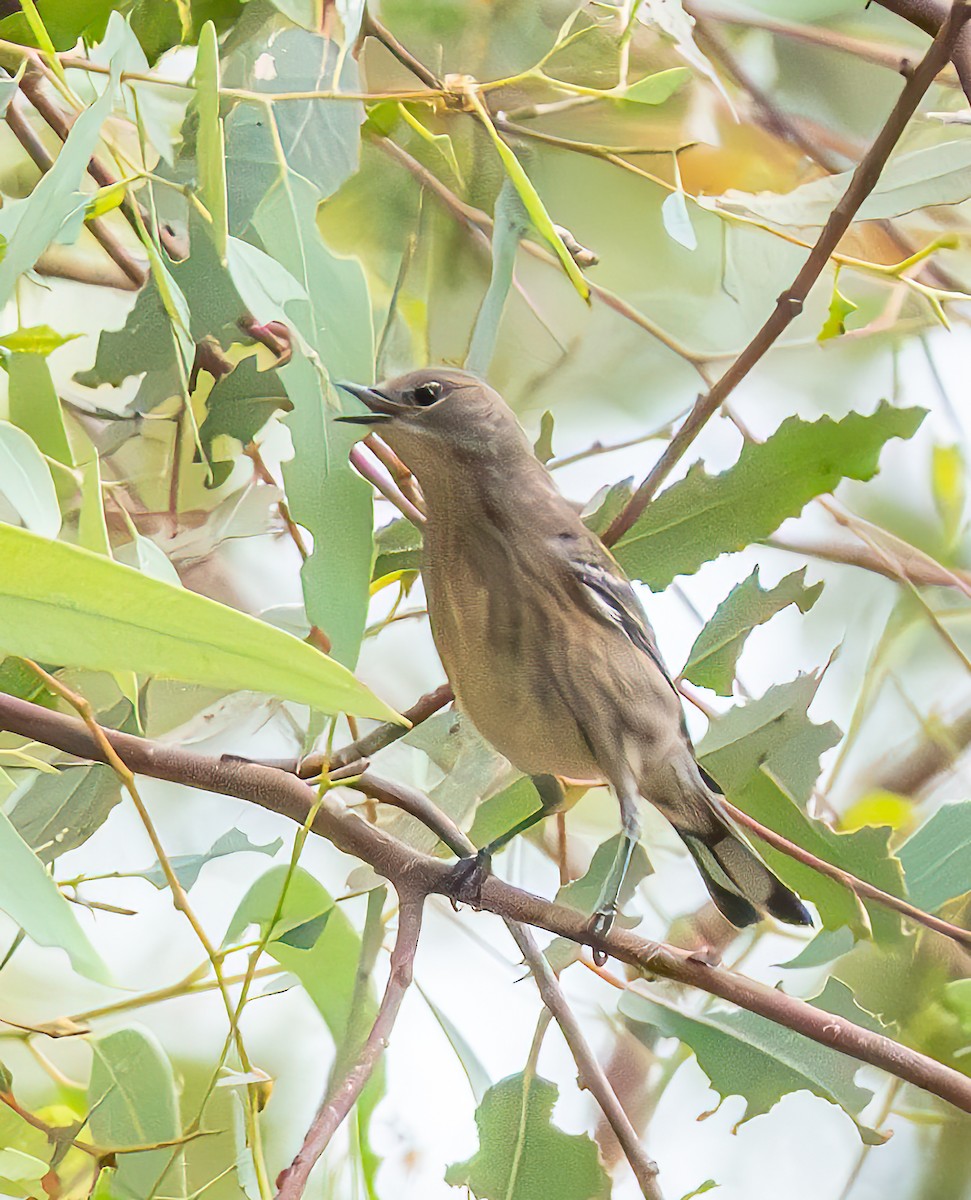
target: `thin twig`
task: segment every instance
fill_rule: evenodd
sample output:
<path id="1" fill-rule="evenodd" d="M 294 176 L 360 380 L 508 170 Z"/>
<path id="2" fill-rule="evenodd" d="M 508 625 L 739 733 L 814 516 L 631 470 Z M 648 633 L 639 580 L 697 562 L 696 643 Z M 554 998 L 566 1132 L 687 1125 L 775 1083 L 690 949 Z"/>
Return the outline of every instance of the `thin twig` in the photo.
<path id="1" fill-rule="evenodd" d="M 147 276 L 146 268 L 135 259 L 103 218 L 97 217 L 85 221 L 87 227 L 122 273 L 129 286 L 139 288 L 145 283 Z M 6 124 L 42 174 L 46 174 L 54 164 L 55 160 L 28 122 L 16 95 L 7 106 Z"/>
<path id="2" fill-rule="evenodd" d="M 398 893 L 400 902 L 397 939 L 391 956 L 390 973 L 382 1001 L 370 1033 L 357 1059 L 321 1106 L 293 1162 L 278 1178 L 276 1200 L 298 1200 L 302 1197 L 311 1171 L 368 1082 L 387 1045 L 404 996 L 412 980 L 414 959 L 420 934 L 424 895 L 421 891 Z"/>
<path id="3" fill-rule="evenodd" d="M 544 1004 L 556 1021 L 567 1043 L 578 1069 L 578 1084 L 594 1097 L 625 1155 L 645 1200 L 663 1200 L 657 1180 L 658 1166 L 647 1153 L 599 1062 L 591 1049 L 550 965 L 527 926 L 508 920 L 507 926 L 528 964 Z"/>
<path id="4" fill-rule="evenodd" d="M 855 170 L 846 191 L 835 206 L 814 247 L 790 287 L 778 299 L 773 312 L 732 365 L 698 401 L 634 496 L 613 522 L 602 540 L 611 546 L 633 526 L 668 475 L 715 412 L 800 313 L 808 295 L 865 200 L 875 186 L 888 159 L 940 67 L 946 62 L 971 12 L 966 0 L 956 0 L 926 55 L 906 83 L 886 123 Z"/>
<path id="5" fill-rule="evenodd" d="M 441 92 L 444 87 L 443 83 L 423 64 L 395 38 L 393 34 L 371 13 L 369 9 L 365 8 L 361 31 L 362 35 L 372 37 L 383 45 L 393 57 L 430 89 Z"/>
<path id="6" fill-rule="evenodd" d="M 726 800 L 721 804 L 736 822 L 752 832 L 761 840 L 787 856 L 838 882 L 859 896 L 864 897 L 898 913 L 910 920 L 944 936 L 967 948 L 971 948 L 971 932 L 922 910 L 906 901 L 887 892 L 841 868 L 821 859 L 772 830 Z"/>
<path id="7" fill-rule="evenodd" d="M 419 527 L 425 522 L 425 515 L 404 494 L 393 480 L 382 472 L 377 464 L 366 455 L 359 442 L 351 448 L 349 456 L 351 463 L 360 475 L 366 480 L 386 499 L 406 517 Z"/>
<path id="8" fill-rule="evenodd" d="M 928 1056 L 773 988 L 709 963 L 693 953 L 649 941 L 616 926 L 604 937 L 595 937 L 584 914 L 522 891 L 493 876 L 486 879 L 475 895 L 457 894 L 453 865 L 405 845 L 384 830 L 366 823 L 329 792 L 318 798 L 316 791 L 291 774 L 259 765 L 215 757 L 125 734 L 103 731 L 113 750 L 133 772 L 239 798 L 304 825 L 315 805 L 320 805 L 310 828 L 408 892 L 440 893 L 471 904 L 500 916 L 540 928 L 580 944 L 591 945 L 649 975 L 660 976 L 714 995 L 854 1058 L 878 1067 L 971 1114 L 971 1078 Z M 103 746 L 83 722 L 6 694 L 0 694 L 0 728 L 94 761 L 107 761 Z"/>

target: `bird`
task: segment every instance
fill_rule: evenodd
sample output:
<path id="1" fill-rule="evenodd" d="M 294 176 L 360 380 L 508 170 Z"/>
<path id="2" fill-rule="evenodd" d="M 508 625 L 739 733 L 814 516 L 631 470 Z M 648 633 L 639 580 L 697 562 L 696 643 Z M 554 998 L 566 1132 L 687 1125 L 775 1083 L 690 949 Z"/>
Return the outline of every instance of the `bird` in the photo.
<path id="1" fill-rule="evenodd" d="M 486 866 L 499 846 L 562 804 L 563 781 L 609 784 L 619 804 L 623 835 L 590 925 L 595 936 L 609 931 L 633 851 L 640 839 L 639 800 L 649 801 L 666 817 L 688 849 L 717 908 L 737 928 L 769 916 L 792 925 L 813 924 L 803 902 L 767 867 L 725 812 L 719 786 L 696 761 L 679 694 L 662 658 L 645 610 L 622 568 L 557 487 L 508 405 L 496 391 L 471 373 L 430 366 L 369 386 L 347 381 L 337 385 L 363 403 L 366 411 L 336 419 L 375 428 L 417 479 L 426 503 L 421 570 L 434 642 L 458 704 L 484 738 L 518 770 L 533 777 L 543 803 L 539 810 L 479 852 L 478 863 Z"/>

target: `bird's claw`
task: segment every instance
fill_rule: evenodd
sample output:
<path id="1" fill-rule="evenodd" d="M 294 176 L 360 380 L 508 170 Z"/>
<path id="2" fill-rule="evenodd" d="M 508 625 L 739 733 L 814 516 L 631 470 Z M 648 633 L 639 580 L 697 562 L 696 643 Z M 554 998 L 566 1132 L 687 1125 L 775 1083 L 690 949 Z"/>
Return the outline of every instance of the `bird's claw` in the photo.
<path id="1" fill-rule="evenodd" d="M 590 921 L 589 928 L 591 937 L 598 940 L 604 938 L 610 932 L 615 919 L 616 911 L 613 905 L 595 912 Z M 592 954 L 594 964 L 599 967 L 604 967 L 608 957 L 607 952 L 593 945 Z"/>
<path id="2" fill-rule="evenodd" d="M 469 903 L 476 911 L 481 907 L 481 891 L 485 880 L 491 872 L 491 855 L 485 848 L 479 850 L 476 854 L 460 859 L 451 871 L 449 895 L 453 906 L 457 911 L 459 902 Z"/>

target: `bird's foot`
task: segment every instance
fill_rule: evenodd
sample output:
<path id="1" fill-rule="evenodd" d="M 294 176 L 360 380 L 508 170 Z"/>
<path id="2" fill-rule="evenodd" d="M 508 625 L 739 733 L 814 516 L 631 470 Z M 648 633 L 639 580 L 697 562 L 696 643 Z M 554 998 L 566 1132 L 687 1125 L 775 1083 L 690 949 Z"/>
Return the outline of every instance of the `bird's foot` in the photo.
<path id="1" fill-rule="evenodd" d="M 477 911 L 481 906 L 481 895 L 483 884 L 491 873 L 491 854 L 487 848 L 483 848 L 473 855 L 460 859 L 451 871 L 449 894 L 453 907 L 457 908 L 459 903 L 467 903 Z"/>
<path id="2" fill-rule="evenodd" d="M 602 939 L 611 931 L 616 915 L 616 906 L 612 904 L 602 908 L 593 914 L 590 920 L 589 929 L 591 937 L 597 939 Z M 604 966 L 609 956 L 605 951 L 596 946 L 592 946 L 592 955 L 594 963 L 598 968 Z"/>

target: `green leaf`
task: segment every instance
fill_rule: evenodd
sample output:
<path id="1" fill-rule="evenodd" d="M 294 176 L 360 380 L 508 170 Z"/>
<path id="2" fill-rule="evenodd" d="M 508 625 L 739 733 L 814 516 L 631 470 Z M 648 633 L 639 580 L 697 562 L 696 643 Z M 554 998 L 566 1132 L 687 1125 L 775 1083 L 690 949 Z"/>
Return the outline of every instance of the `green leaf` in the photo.
<path id="1" fill-rule="evenodd" d="M 556 897 L 557 902 L 591 915 L 602 901 L 604 885 L 616 859 L 623 835 L 619 833 L 600 844 L 592 857 L 589 867 L 582 877 L 560 887 Z M 622 909 L 633 897 L 639 884 L 654 872 L 647 852 L 639 842 L 635 847 L 618 898 L 618 907 Z M 619 918 L 621 925 L 625 922 Z"/>
<path id="2" fill-rule="evenodd" d="M 418 134 L 420 138 L 436 148 L 452 171 L 460 187 L 464 187 L 464 178 L 456 155 L 451 137 L 447 134 L 434 134 L 421 123 L 412 108 L 399 101 L 395 107 L 402 118 L 414 132 Z M 428 106 L 421 106 L 426 112 Z M 420 107 L 415 104 L 414 108 Z"/>
<path id="3" fill-rule="evenodd" d="M 23 328 L 19 328 L 12 333 L 0 336 L 0 346 L 12 353 L 21 353 L 33 355 L 47 356 L 68 342 L 82 336 L 78 334 L 61 335 L 46 324 Z"/>
<path id="4" fill-rule="evenodd" d="M 511 784 L 477 806 L 473 823 L 468 833 L 470 840 L 478 847 L 484 846 L 509 830 L 541 807 L 541 799 L 530 777 L 521 776 Z"/>
<path id="5" fill-rule="evenodd" d="M 273 138 L 263 106 L 238 104 L 225 121 L 233 234 L 257 242 L 299 285 L 288 301 L 254 291 L 250 274 L 233 276 L 247 306 L 256 314 L 274 309 L 297 332 L 307 352 L 296 352 L 279 374 L 294 409 L 285 420 L 299 453 L 283 467 L 291 514 L 313 537 L 314 551 L 303 567 L 302 578 L 308 620 L 328 633 L 336 659 L 350 665 L 356 660 L 366 622 L 373 528 L 371 489 L 348 465 L 348 453 L 358 434 L 332 420 L 354 401 L 334 394 L 322 376 L 363 380 L 373 378 L 374 356 L 371 302 L 361 264 L 332 254 L 321 239 L 316 221 L 317 204 L 357 168 L 363 107 L 355 103 L 286 102 L 273 108 L 279 138 Z M 277 37 L 263 58 L 271 58 L 274 71 L 246 74 L 247 87 L 267 93 L 331 86 L 340 56 L 335 44 L 303 30 L 288 30 Z M 347 55 L 340 78 L 341 86 L 357 86 L 356 67 Z"/>
<path id="6" fill-rule="evenodd" d="M 97 146 L 102 125 L 110 114 L 116 94 L 117 70 L 113 65 L 111 80 L 100 97 L 80 114 L 74 123 L 51 169 L 42 175 L 31 194 L 25 199 L 6 203 L 0 213 L 0 234 L 7 240 L 7 249 L 0 263 L 0 306 L 6 305 L 12 296 L 17 279 L 34 266 L 37 260 L 59 233 L 63 224 L 85 201 L 78 189 L 86 173 L 88 163 Z"/>
<path id="7" fill-rule="evenodd" d="M 880 451 L 888 439 L 913 437 L 926 412 L 920 408 L 897 409 L 883 402 L 871 416 L 851 413 L 838 422 L 826 416 L 812 423 L 789 417 L 765 443 L 745 443 L 737 462 L 725 472 L 711 477 L 698 462 L 684 478 L 661 493 L 615 546 L 615 554 L 627 573 L 661 591 L 678 575 L 694 573 L 703 563 L 769 536 L 787 518 L 797 515 L 812 497 L 833 491 L 843 477 L 866 481 L 876 473 Z"/>
<path id="8" fill-rule="evenodd" d="M 219 91 L 220 85 L 219 46 L 215 27 L 212 21 L 207 21 L 200 34 L 194 77 L 196 91 L 195 102 L 198 119 L 197 151 L 199 168 L 199 187 L 201 199 L 212 219 L 212 238 L 220 258 L 225 260 L 228 234 L 228 209 L 224 133 L 219 111 L 220 101 Z"/>
<path id="9" fill-rule="evenodd" d="M 658 105 L 663 103 L 690 80 L 691 74 L 689 70 L 683 67 L 675 67 L 649 75 L 629 85 L 622 90 L 609 93 L 613 98 L 649 105 Z"/>
<path id="10" fill-rule="evenodd" d="M 567 275 L 580 296 L 589 303 L 589 287 L 566 246 L 559 234 L 538 193 L 512 149 L 506 144 L 494 126 L 487 110 L 476 93 L 470 92 L 469 97 L 497 151 L 510 180 L 536 230 L 549 244 L 562 264 Z"/>
<path id="11" fill-rule="evenodd" d="M 325 711 L 346 711 L 383 720 L 395 719 L 395 714 L 342 666 L 292 636 L 201 595 L 152 579 L 133 569 L 79 548 L 45 539 L 21 529 L 0 525 L 0 559 L 5 563 L 0 582 L 0 641 L 5 651 L 51 663 L 180 679 L 227 691 L 250 690 L 266 692 Z"/>
<path id="12" fill-rule="evenodd" d="M 477 1153 L 464 1162 L 451 1164 L 446 1173 L 446 1181 L 453 1186 L 469 1188 L 479 1200 L 608 1200 L 612 1186 L 599 1158 L 596 1144 L 587 1135 L 568 1135 L 552 1123 L 552 1110 L 558 1096 L 557 1085 L 538 1077 L 520 1073 L 503 1079 L 489 1089 L 475 1113 L 480 1145 Z"/>
<path id="13" fill-rule="evenodd" d="M 433 803 L 463 828 L 479 802 L 501 790 L 516 776 L 507 761 L 488 744 L 464 715 L 455 710 L 438 714 L 418 726 L 405 737 L 405 743 L 425 752 L 444 773 L 444 778 L 428 792 Z M 417 849 L 430 853 L 439 844 L 437 835 L 417 819 L 405 813 L 397 813 L 387 819 L 386 830 Z"/>
<path id="14" fill-rule="evenodd" d="M 841 336 L 846 332 L 845 324 L 848 317 L 858 309 L 858 305 L 840 293 L 834 277 L 833 291 L 827 317 L 817 336 L 817 341 L 821 343 L 827 340 Z"/>
<path id="15" fill-rule="evenodd" d="M 68 51 L 74 48 L 79 38 L 88 30 L 102 28 L 109 13 L 115 6 L 114 0 L 44 0 L 42 8 L 46 30 L 55 49 L 59 51 Z M 0 20 L 0 37 L 20 44 L 34 46 L 38 44 L 23 13 L 17 12 Z"/>
<path id="16" fill-rule="evenodd" d="M 30 436 L 42 453 L 69 467 L 74 467 L 75 461 L 66 431 L 60 401 L 55 389 L 46 359 L 40 354 L 17 352 L 10 354 L 6 364 L 9 380 L 9 419 Z"/>
<path id="17" fill-rule="evenodd" d="M 534 453 L 538 460 L 545 465 L 555 457 L 552 442 L 554 430 L 554 417 L 551 411 L 547 410 L 542 415 L 539 435 L 533 447 Z"/>
<path id="18" fill-rule="evenodd" d="M 529 219 L 522 202 L 508 178 L 503 184 L 495 205 L 495 222 L 492 240 L 492 268 L 490 282 L 477 316 L 465 365 L 467 370 L 482 377 L 486 376 L 493 356 L 506 299 L 513 281 L 515 262 L 520 241 L 529 229 Z"/>
<path id="19" fill-rule="evenodd" d="M 121 1029 L 92 1041 L 93 1058 L 88 1091 L 91 1136 L 99 1145 L 120 1147 L 144 1145 L 178 1138 L 182 1132 L 174 1073 L 171 1065 L 156 1037 L 145 1029 L 132 1027 Z M 120 1196 L 150 1196 L 164 1172 L 164 1182 L 159 1195 L 182 1197 L 187 1195 L 184 1157 L 167 1148 L 119 1155 L 113 1193 Z"/>
<path id="20" fill-rule="evenodd" d="M 405 518 L 399 518 L 382 527 L 375 536 L 375 549 L 376 553 L 372 573 L 372 579 L 377 580 L 396 572 L 406 570 L 419 570 L 422 541 L 421 531 L 410 521 Z"/>
<path id="21" fill-rule="evenodd" d="M 690 1016 L 658 993 L 649 997 L 641 992 L 629 990 L 622 994 L 619 1011 L 636 1027 L 645 1025 L 665 1036 L 675 1037 L 692 1050 L 714 1089 L 723 1099 L 736 1094 L 745 1100 L 745 1109 L 739 1124 L 767 1112 L 788 1093 L 806 1090 L 842 1108 L 856 1125 L 862 1142 L 872 1145 L 883 1143 L 887 1136 L 861 1124 L 857 1117 L 874 1095 L 854 1082 L 860 1063 L 752 1012 L 716 1010 Z M 811 1003 L 825 1008 L 826 992 Z"/>
<path id="22" fill-rule="evenodd" d="M 108 970 L 80 925 L 74 909 L 62 895 L 48 872 L 17 831 L 6 814 L 0 811 L 0 859 L 3 863 L 3 870 L 0 874 L 0 908 L 36 943 L 43 946 L 58 946 L 66 951 L 75 970 L 88 977 L 102 983 L 110 983 Z"/>
<path id="23" fill-rule="evenodd" d="M 63 854 L 80 846 L 102 825 L 121 798 L 121 786 L 117 773 L 107 765 L 95 764 L 88 766 L 69 766 L 50 774 L 45 772 L 28 779 L 11 798 L 7 811 L 13 827 L 45 865 Z"/>
<path id="24" fill-rule="evenodd" d="M 215 859 L 239 852 L 248 852 L 274 856 L 284 844 L 280 837 L 265 844 L 254 844 L 243 831 L 233 828 L 216 839 L 208 850 L 201 853 L 170 856 L 169 860 L 175 874 L 183 888 L 188 892 L 194 886 L 204 866 Z M 167 888 L 167 880 L 161 865 L 157 862 L 154 866 L 138 874 L 160 890 Z"/>
<path id="25" fill-rule="evenodd" d="M 83 549 L 111 558 L 111 549 L 103 503 L 99 458 L 96 453 L 82 469 L 81 500 L 78 524 L 78 543 Z"/>
<path id="26" fill-rule="evenodd" d="M 928 206 L 958 204 L 971 197 L 971 141 L 960 138 L 892 156 L 876 185 L 856 214 L 855 222 L 891 219 Z M 803 227 L 823 226 L 828 220 L 833 207 L 846 191 L 853 172 L 848 171 L 815 179 L 785 194 L 766 192 L 753 194 L 730 190 L 719 197 L 703 197 L 700 202 L 711 208 L 748 214 L 779 225 Z"/>
<path id="27" fill-rule="evenodd" d="M 438 1007 L 416 980 L 414 985 L 419 992 L 435 1018 L 456 1055 L 469 1082 L 470 1087 L 477 1104 L 481 1103 L 483 1098 L 491 1085 L 490 1076 L 462 1032 L 440 1007 Z"/>
<path id="28" fill-rule="evenodd" d="M 29 529 L 46 537 L 56 537 L 61 527 L 61 517 L 51 471 L 32 439 L 15 425 L 0 420 L 0 495 L 6 499 Z"/>
<path id="29" fill-rule="evenodd" d="M 0 1150 L 0 1182 L 4 1187 L 4 1196 L 9 1195 L 5 1188 L 9 1187 L 17 1189 L 11 1194 L 16 1196 L 33 1197 L 37 1196 L 41 1189 L 40 1182 L 51 1169 L 49 1163 L 15 1148 L 7 1147 Z"/>
<path id="30" fill-rule="evenodd" d="M 720 1186 L 713 1179 L 708 1179 L 696 1188 L 682 1197 L 682 1200 L 695 1200 L 695 1198 L 711 1191 Z"/>
<path id="31" fill-rule="evenodd" d="M 808 708 L 818 684 L 814 676 L 801 676 L 793 682 L 770 688 L 763 697 L 739 706 L 713 721 L 698 749 L 700 760 L 733 804 L 800 847 L 895 895 L 903 894 L 903 879 L 899 861 L 889 852 L 890 829 L 867 827 L 851 833 L 837 833 L 804 810 L 818 775 L 820 754 L 839 740 L 839 731 L 834 724 L 816 725 L 809 719 Z M 857 935 L 892 940 L 900 937 L 900 918 L 874 902 L 861 903 L 851 889 L 770 847 L 757 843 L 760 853 L 785 882 L 817 907 L 826 928 L 835 930 L 848 925 Z"/>
<path id="32" fill-rule="evenodd" d="M 270 932 L 267 953 L 297 978 L 322 1017 L 340 1054 L 347 1051 L 347 1033 L 360 1025 L 369 1031 L 378 1009 L 373 985 L 369 980 L 363 991 L 356 985 L 361 954 L 361 938 L 326 889 L 303 868 L 295 868 L 281 906 L 278 900 L 290 867 L 282 864 L 269 870 L 253 884 L 238 906 L 225 936 L 224 946 L 240 940 L 248 926 L 257 925 L 263 934 Z M 371 1113 L 384 1092 L 384 1066 L 380 1063 L 356 1105 L 365 1145 L 365 1169 L 372 1177 L 378 1162 L 367 1145 L 367 1129 Z"/>
<path id="33" fill-rule="evenodd" d="M 683 677 L 700 686 L 707 687 L 724 696 L 731 696 L 737 661 L 748 634 L 790 604 L 796 605 L 801 613 L 808 612 L 822 592 L 823 583 L 805 586 L 806 568 L 786 576 L 773 588 L 763 589 L 760 584 L 757 566 L 751 575 L 733 589 L 695 640 L 682 673 Z"/>
<path id="34" fill-rule="evenodd" d="M 949 901 L 971 891 L 971 801 L 946 803 L 899 848 L 898 855 L 904 870 L 908 894 L 915 905 L 927 911 L 935 911 Z"/>
<path id="35" fill-rule="evenodd" d="M 787 961 L 777 964 L 783 969 L 812 969 L 828 965 L 854 948 L 855 940 L 853 932 L 847 925 L 836 930 L 822 929 L 803 948 L 797 955 Z"/>

